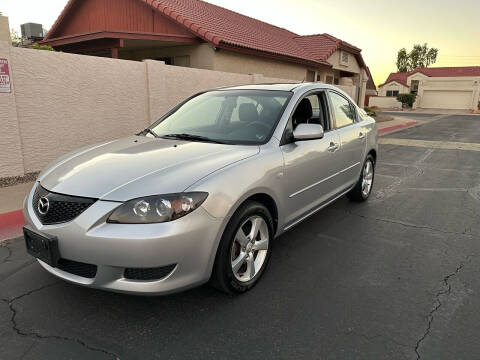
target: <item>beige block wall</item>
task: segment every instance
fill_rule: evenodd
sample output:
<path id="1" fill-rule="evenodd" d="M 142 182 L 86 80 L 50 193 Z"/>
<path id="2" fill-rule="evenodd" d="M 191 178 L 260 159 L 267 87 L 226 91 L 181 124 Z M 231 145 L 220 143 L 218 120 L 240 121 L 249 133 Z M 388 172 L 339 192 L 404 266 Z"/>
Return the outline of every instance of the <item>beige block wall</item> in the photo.
<path id="1" fill-rule="evenodd" d="M 10 37 L 9 22 L 8 17 L 0 15 L 0 41 L 10 42 L 11 41 Z"/>
<path id="2" fill-rule="evenodd" d="M 9 65 L 11 84 L 11 93 L 0 93 L 0 176 L 16 176 L 25 172 L 23 161 L 22 148 L 22 143 L 16 110 L 17 106 L 15 96 L 15 85 L 13 81 L 12 61 L 10 51 L 10 37 L 2 35 L 7 31 L 9 35 L 9 26 L 7 17 L 0 16 L 0 58 L 5 58 L 9 61 Z"/>
<path id="3" fill-rule="evenodd" d="M 369 105 L 370 107 L 389 108 L 402 108 L 402 104 L 393 97 L 375 96 L 377 97 L 371 97 L 369 100 Z"/>
<path id="4" fill-rule="evenodd" d="M 299 81 L 303 81 L 306 77 L 308 66 L 293 63 L 278 61 L 277 60 L 242 54 L 221 49 L 221 50 L 215 52 L 214 63 L 214 70 L 228 72 L 248 74 L 260 73 L 268 77 L 274 77 L 294 80 Z M 311 70 L 316 71 L 313 67 Z"/>
<path id="5" fill-rule="evenodd" d="M 335 85 L 336 87 L 340 89 L 346 93 L 355 101 L 356 101 L 357 93 L 357 87 L 353 85 Z"/>
<path id="6" fill-rule="evenodd" d="M 23 151 L 26 172 L 38 171 L 58 156 L 83 146 L 131 134 L 148 125 L 148 110 L 145 65 L 139 62 L 127 61 L 18 48 L 12 48 L 12 64 L 16 89 L 17 116 L 22 137 Z"/>

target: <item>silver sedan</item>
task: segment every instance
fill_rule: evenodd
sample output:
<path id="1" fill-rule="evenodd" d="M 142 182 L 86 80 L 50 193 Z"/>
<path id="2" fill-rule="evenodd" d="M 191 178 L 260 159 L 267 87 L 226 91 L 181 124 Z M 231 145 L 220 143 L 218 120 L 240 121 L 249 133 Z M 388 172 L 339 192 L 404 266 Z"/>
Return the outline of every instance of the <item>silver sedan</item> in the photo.
<path id="1" fill-rule="evenodd" d="M 27 223 L 24 229 L 27 250 L 50 273 L 76 284 L 114 291 L 142 294 L 165 294 L 209 282 L 219 289 L 231 293 L 242 293 L 253 287 L 264 273 L 271 254 L 274 239 L 343 195 L 354 201 L 366 201 L 372 190 L 377 152 L 377 134 L 375 122 L 344 93 L 333 86 L 316 83 L 243 86 L 218 89 L 198 94 L 186 100 L 139 134 L 82 149 L 62 157 L 45 169 L 24 202 L 24 213 Z"/>

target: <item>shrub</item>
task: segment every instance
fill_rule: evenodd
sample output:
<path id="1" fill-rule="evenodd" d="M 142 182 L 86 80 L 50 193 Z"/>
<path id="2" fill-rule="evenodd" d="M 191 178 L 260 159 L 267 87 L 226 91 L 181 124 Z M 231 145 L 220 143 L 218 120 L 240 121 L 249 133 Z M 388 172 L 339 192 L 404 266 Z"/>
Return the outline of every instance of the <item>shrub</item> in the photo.
<path id="1" fill-rule="evenodd" d="M 373 108 L 366 106 L 365 105 L 364 109 L 368 116 L 374 117 L 378 115 L 377 114 L 374 108 Z"/>
<path id="2" fill-rule="evenodd" d="M 55 51 L 54 48 L 48 45 L 40 45 L 37 43 L 35 43 L 29 47 L 32 49 L 42 50 L 51 51 Z"/>
<path id="3" fill-rule="evenodd" d="M 411 108 L 411 106 L 412 108 L 416 98 L 416 94 L 398 94 L 396 99 L 404 105 L 404 107 L 407 106 Z"/>

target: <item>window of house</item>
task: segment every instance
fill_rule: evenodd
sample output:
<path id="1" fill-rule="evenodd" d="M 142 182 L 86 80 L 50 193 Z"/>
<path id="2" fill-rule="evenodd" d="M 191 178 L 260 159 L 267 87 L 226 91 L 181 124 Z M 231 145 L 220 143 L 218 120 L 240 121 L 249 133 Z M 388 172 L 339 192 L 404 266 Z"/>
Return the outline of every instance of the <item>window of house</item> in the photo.
<path id="1" fill-rule="evenodd" d="M 349 125 L 354 123 L 356 118 L 356 113 L 353 105 L 344 97 L 337 93 L 333 92 L 329 92 L 329 96 L 331 101 L 332 107 L 333 112 L 335 116 L 336 126 L 338 128 Z"/>
<path id="2" fill-rule="evenodd" d="M 316 81 L 319 82 L 321 81 L 321 75 L 317 75 L 317 77 Z"/>
<path id="3" fill-rule="evenodd" d="M 324 81 L 328 84 L 333 84 L 334 82 L 334 77 L 330 75 L 327 75 L 326 77 L 326 81 Z"/>
<path id="4" fill-rule="evenodd" d="M 387 90 L 386 95 L 388 97 L 395 97 L 399 94 L 399 90 Z"/>
<path id="5" fill-rule="evenodd" d="M 349 61 L 349 54 L 346 52 L 342 51 L 341 54 L 341 64 L 346 65 L 348 65 Z"/>
<path id="6" fill-rule="evenodd" d="M 309 70 L 307 70 L 306 81 L 309 82 L 314 82 L 315 80 L 315 71 Z"/>
<path id="7" fill-rule="evenodd" d="M 335 76 L 334 81 L 334 85 L 339 85 L 339 78 L 336 78 Z"/>
<path id="8" fill-rule="evenodd" d="M 419 81 L 417 80 L 413 80 L 411 83 L 411 93 L 413 94 L 417 94 L 418 92 L 419 85 Z"/>

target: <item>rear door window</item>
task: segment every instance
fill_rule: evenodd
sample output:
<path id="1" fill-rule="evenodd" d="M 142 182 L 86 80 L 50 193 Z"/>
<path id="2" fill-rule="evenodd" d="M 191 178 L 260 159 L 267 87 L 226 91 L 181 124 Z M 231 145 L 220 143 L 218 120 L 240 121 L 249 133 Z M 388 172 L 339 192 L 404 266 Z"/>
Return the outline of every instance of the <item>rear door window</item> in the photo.
<path id="1" fill-rule="evenodd" d="M 335 92 L 329 92 L 329 95 L 333 113 L 335 118 L 336 124 L 336 128 L 339 128 L 353 124 L 356 120 L 356 113 L 353 105 L 343 96 Z"/>

